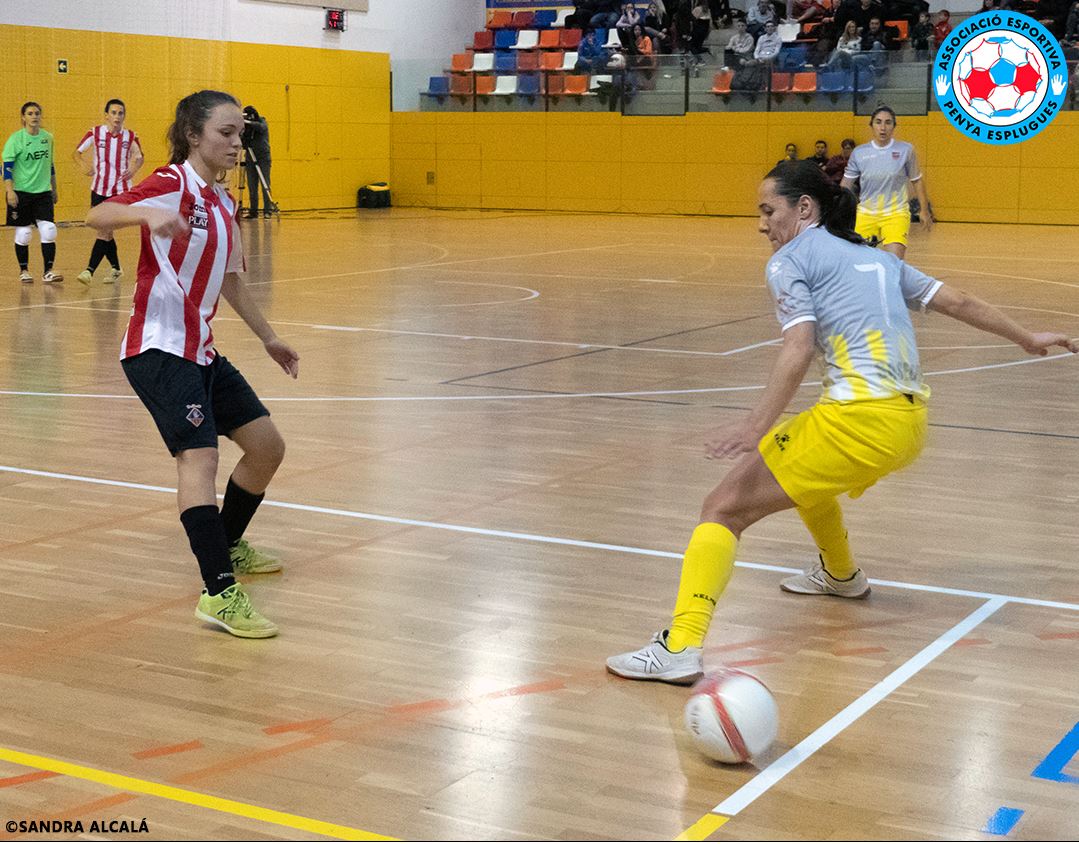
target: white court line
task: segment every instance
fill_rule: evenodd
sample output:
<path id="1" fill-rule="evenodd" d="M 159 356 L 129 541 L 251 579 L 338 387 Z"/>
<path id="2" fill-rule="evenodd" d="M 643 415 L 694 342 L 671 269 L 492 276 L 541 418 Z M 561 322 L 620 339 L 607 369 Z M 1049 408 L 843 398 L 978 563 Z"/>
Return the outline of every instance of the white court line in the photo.
<path id="1" fill-rule="evenodd" d="M 682 553 L 513 531 L 476 527 L 340 509 L 265 499 L 262 506 L 369 521 L 434 529 L 462 533 L 546 544 L 610 551 L 657 558 L 682 559 Z M 1075 604 L 926 585 L 876 579 L 869 581 L 874 585 L 903 589 L 1053 608 L 1079 612 L 1079 604 Z M 0 465 L 0 472 L 71 481 L 89 484 L 175 494 L 174 488 L 10 466 Z M 801 569 L 741 561 L 736 561 L 737 567 L 789 574 L 801 573 Z"/>
<path id="2" fill-rule="evenodd" d="M 714 808 L 713 813 L 733 817 L 766 792 L 828 742 L 853 723 L 985 620 L 1008 603 L 1010 599 L 997 597 L 988 601 L 846 707 Z"/>
<path id="3" fill-rule="evenodd" d="M 506 304 L 530 300 L 540 297 L 540 292 L 536 290 L 522 286 L 475 282 L 439 280 L 434 283 L 438 284 L 494 287 L 499 288 L 525 291 L 528 295 L 512 300 L 504 300 L 481 302 L 474 302 L 443 304 L 434 305 L 434 307 L 467 307 L 497 304 Z"/>

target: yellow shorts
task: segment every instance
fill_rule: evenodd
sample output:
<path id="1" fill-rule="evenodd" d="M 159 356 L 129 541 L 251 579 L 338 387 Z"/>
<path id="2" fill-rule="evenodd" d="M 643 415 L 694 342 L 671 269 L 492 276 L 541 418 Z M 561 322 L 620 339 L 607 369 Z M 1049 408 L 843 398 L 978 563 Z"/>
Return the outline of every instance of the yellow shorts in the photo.
<path id="1" fill-rule="evenodd" d="M 844 493 L 856 498 L 883 476 L 909 465 L 922 450 L 927 427 L 927 408 L 924 399 L 902 395 L 887 399 L 841 402 L 822 402 L 775 427 L 761 439 L 758 448 L 767 466 L 788 496 L 800 507 L 811 507 Z"/>
<path id="2" fill-rule="evenodd" d="M 898 243 L 905 246 L 908 242 L 911 220 L 909 211 L 886 215 L 880 215 L 870 214 L 858 209 L 855 228 L 857 233 L 867 239 L 876 236 L 883 244 Z"/>

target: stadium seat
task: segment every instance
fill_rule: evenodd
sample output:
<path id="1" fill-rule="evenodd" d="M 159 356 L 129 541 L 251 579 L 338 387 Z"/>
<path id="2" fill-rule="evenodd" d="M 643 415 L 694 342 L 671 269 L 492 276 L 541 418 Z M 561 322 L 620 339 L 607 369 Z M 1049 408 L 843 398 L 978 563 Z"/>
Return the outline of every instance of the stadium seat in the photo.
<path id="1" fill-rule="evenodd" d="M 527 29 L 535 26 L 534 20 L 535 16 L 534 11 L 517 11 L 512 14 L 512 27 L 518 29 Z"/>
<path id="2" fill-rule="evenodd" d="M 602 45 L 607 49 L 619 49 L 622 44 L 617 28 L 613 27 L 606 31 L 606 38 Z M 597 30 L 597 39 L 602 38 L 605 30 Z"/>
<path id="3" fill-rule="evenodd" d="M 546 92 L 548 96 L 557 96 L 562 95 L 565 91 L 565 77 L 560 74 L 546 74 Z"/>
<path id="4" fill-rule="evenodd" d="M 473 44 L 473 49 L 477 51 L 485 51 L 493 49 L 494 41 L 494 35 L 492 31 L 484 30 L 475 33 Z"/>
<path id="5" fill-rule="evenodd" d="M 433 96 L 447 96 L 450 92 L 450 79 L 444 76 L 439 76 L 435 77 L 430 77 L 428 93 Z"/>
<path id="6" fill-rule="evenodd" d="M 870 69 L 862 69 L 858 71 L 856 83 L 857 85 L 857 92 L 864 93 L 872 92 L 875 87 L 875 73 Z M 855 81 L 852 78 L 850 86 L 846 90 L 851 91 Z"/>
<path id="7" fill-rule="evenodd" d="M 583 95 L 588 92 L 589 82 L 589 75 L 569 75 L 564 78 L 564 92 L 569 95 Z"/>
<path id="8" fill-rule="evenodd" d="M 567 71 L 573 71 L 576 69 L 576 65 L 579 58 L 579 53 L 575 51 L 567 51 L 564 55 L 562 67 L 561 69 Z"/>
<path id="9" fill-rule="evenodd" d="M 801 27 L 799 23 L 788 23 L 784 22 L 778 24 L 777 31 L 784 43 L 791 42 L 797 40 Z"/>
<path id="10" fill-rule="evenodd" d="M 579 29 L 563 29 L 560 34 L 560 41 L 559 46 L 565 49 L 575 50 L 580 44 L 583 32 Z"/>
<path id="11" fill-rule="evenodd" d="M 450 84 L 450 93 L 456 95 L 467 96 L 473 94 L 473 76 L 461 74 L 456 74 L 451 77 Z"/>
<path id="12" fill-rule="evenodd" d="M 909 26 L 908 21 L 903 20 L 884 21 L 884 27 L 892 27 L 898 30 L 897 40 L 901 41 L 905 41 L 908 39 L 909 31 Z"/>
<path id="13" fill-rule="evenodd" d="M 496 50 L 505 50 L 514 47 L 517 41 L 518 34 L 517 31 L 510 29 L 503 29 L 495 32 L 495 40 L 494 45 Z"/>
<path id="14" fill-rule="evenodd" d="M 517 94 L 527 96 L 537 96 L 540 92 L 540 78 L 538 74 L 525 74 L 517 77 Z"/>
<path id="15" fill-rule="evenodd" d="M 512 25 L 512 12 L 501 10 L 497 10 L 492 12 L 486 28 L 494 30 L 507 28 Z"/>
<path id="16" fill-rule="evenodd" d="M 524 50 L 530 50 L 538 48 L 539 44 L 539 30 L 529 29 L 527 30 L 522 30 L 518 33 L 518 37 L 513 49 Z"/>
<path id="17" fill-rule="evenodd" d="M 848 74 L 844 71 L 840 70 L 838 71 L 824 71 L 818 74 L 818 78 L 817 91 L 827 93 L 841 93 L 845 91 L 847 82 Z"/>
<path id="18" fill-rule="evenodd" d="M 495 58 L 494 67 L 495 72 L 501 74 L 509 74 L 516 73 L 517 65 L 517 55 L 511 52 L 499 52 L 494 54 Z"/>
<path id="19" fill-rule="evenodd" d="M 809 36 L 816 28 L 820 26 L 820 22 L 807 22 L 802 24 L 802 30 L 801 32 L 802 36 Z"/>
<path id="20" fill-rule="evenodd" d="M 779 70 L 785 72 L 791 72 L 801 70 L 805 65 L 808 51 L 803 45 L 784 45 L 780 51 L 777 64 Z"/>
<path id="21" fill-rule="evenodd" d="M 728 70 L 722 71 L 716 73 L 712 89 L 712 93 L 723 94 L 727 94 L 731 93 L 730 82 L 734 72 Z"/>
<path id="22" fill-rule="evenodd" d="M 557 49 L 560 45 L 560 31 L 553 29 L 541 31 L 538 46 L 543 49 Z"/>
<path id="23" fill-rule="evenodd" d="M 540 54 L 540 67 L 544 70 L 550 71 L 563 69 L 564 53 L 561 51 L 552 51 Z"/>
<path id="24" fill-rule="evenodd" d="M 489 95 L 494 93 L 496 85 L 496 76 L 478 76 L 474 78 L 476 83 L 475 90 L 477 95 Z"/>
<path id="25" fill-rule="evenodd" d="M 473 58 L 473 53 L 464 53 L 462 54 L 454 54 L 452 58 L 451 68 L 453 71 L 466 72 L 472 70 Z"/>
<path id="26" fill-rule="evenodd" d="M 495 53 L 475 53 L 473 59 L 472 70 L 475 72 L 488 72 L 494 69 Z"/>
<path id="27" fill-rule="evenodd" d="M 574 13 L 574 8 L 564 8 L 559 10 L 558 11 L 557 16 L 552 26 L 558 28 L 565 28 L 567 18 Z"/>
<path id="28" fill-rule="evenodd" d="M 613 75 L 593 75 L 590 80 L 589 91 L 597 91 L 602 84 L 606 84 L 610 85 L 613 84 Z"/>
<path id="29" fill-rule="evenodd" d="M 554 25 L 557 15 L 556 9 L 547 9 L 545 10 L 539 10 L 535 12 L 533 26 L 540 29 L 547 28 Z"/>
<path id="30" fill-rule="evenodd" d="M 774 93 L 784 93 L 790 91 L 792 82 L 792 74 L 788 73 L 772 72 L 771 91 Z"/>
<path id="31" fill-rule="evenodd" d="M 540 62 L 541 54 L 537 52 L 526 51 L 517 54 L 517 68 L 518 72 L 529 71 L 535 71 L 540 69 Z"/>
<path id="32" fill-rule="evenodd" d="M 513 95 L 517 93 L 518 78 L 516 75 L 510 76 L 505 76 L 501 75 L 496 77 L 496 83 L 492 94 L 500 96 L 509 95 Z"/>
<path id="33" fill-rule="evenodd" d="M 817 74 L 811 71 L 809 72 L 803 72 L 795 73 L 791 87 L 791 91 L 797 93 L 814 93 L 817 89 Z"/>

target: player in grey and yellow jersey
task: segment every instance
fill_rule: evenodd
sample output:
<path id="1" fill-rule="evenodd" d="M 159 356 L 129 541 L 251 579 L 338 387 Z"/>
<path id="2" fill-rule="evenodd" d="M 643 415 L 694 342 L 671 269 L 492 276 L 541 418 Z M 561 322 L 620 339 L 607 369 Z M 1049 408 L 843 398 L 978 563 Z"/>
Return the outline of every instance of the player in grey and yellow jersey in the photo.
<path id="1" fill-rule="evenodd" d="M 905 255 L 911 222 L 909 185 L 913 185 L 920 207 L 919 216 L 925 231 L 930 230 L 933 223 L 925 182 L 912 145 L 895 139 L 896 115 L 889 106 L 879 106 L 869 118 L 874 140 L 855 148 L 848 161 L 841 185 L 847 189 L 859 184 L 859 199 L 855 231 L 866 239 L 878 238 L 882 248 L 902 259 Z"/>
<path id="2" fill-rule="evenodd" d="M 780 584 L 786 592 L 860 598 L 870 593 L 868 579 L 853 561 L 838 500 L 841 493 L 856 497 L 882 477 L 911 463 L 922 450 L 927 424 L 927 388 L 923 385 L 909 310 L 927 308 L 1012 341 L 1031 354 L 1044 355 L 1055 345 L 1079 353 L 1079 345 L 1061 333 L 1031 333 L 994 307 L 918 272 L 897 258 L 868 247 L 854 229 L 856 200 L 850 191 L 830 182 L 812 161 L 781 162 L 767 176 L 759 190 L 760 229 L 775 250 L 766 272 L 783 335 L 782 347 L 760 400 L 746 417 L 723 430 L 706 444 L 707 457 L 738 457 L 738 461 L 704 501 L 701 517 L 685 553 L 672 624 L 639 650 L 608 658 L 607 670 L 626 678 L 691 683 L 703 674 L 702 646 L 717 602 L 731 576 L 740 533 L 769 514 L 795 507 L 820 550 L 819 565 Z M 826 363 L 825 397 L 813 407 L 780 424 L 774 424 L 794 396 L 818 350 Z"/>

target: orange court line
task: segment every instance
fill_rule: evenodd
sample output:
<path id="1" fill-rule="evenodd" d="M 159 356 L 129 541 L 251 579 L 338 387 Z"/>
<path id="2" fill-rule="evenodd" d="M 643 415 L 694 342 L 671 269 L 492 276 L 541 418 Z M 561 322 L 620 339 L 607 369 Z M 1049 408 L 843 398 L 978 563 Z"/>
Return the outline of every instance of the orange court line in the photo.
<path id="1" fill-rule="evenodd" d="M 747 667 L 783 662 L 786 657 L 776 656 L 764 657 L 759 658 L 727 662 L 727 666 L 736 668 Z"/>
<path id="2" fill-rule="evenodd" d="M 310 720 L 279 724 L 266 727 L 261 730 L 267 735 L 275 735 L 288 732 L 302 732 L 315 731 L 332 724 L 332 719 L 328 718 L 319 718 Z"/>
<path id="3" fill-rule="evenodd" d="M 958 640 L 953 646 L 954 647 L 976 646 L 980 645 L 991 644 L 990 640 L 983 638 L 974 637 L 972 638 L 966 638 Z"/>
<path id="4" fill-rule="evenodd" d="M 141 760 L 179 753 L 202 748 L 204 746 L 201 741 L 196 739 L 185 743 L 151 748 L 133 753 L 131 754 L 133 758 Z"/>
<path id="5" fill-rule="evenodd" d="M 1051 640 L 1066 639 L 1079 638 L 1079 631 L 1072 631 L 1068 632 L 1038 634 L 1038 638 L 1044 640 Z"/>
<path id="6" fill-rule="evenodd" d="M 888 649 L 878 646 L 868 646 L 859 648 L 847 648 L 837 649 L 832 652 L 834 656 L 848 656 L 863 655 L 877 653 L 887 653 Z"/>
<path id="7" fill-rule="evenodd" d="M 11 787 L 25 783 L 32 782 L 59 776 L 59 774 L 49 771 L 36 771 L 29 773 L 0 779 L 0 788 Z"/>

